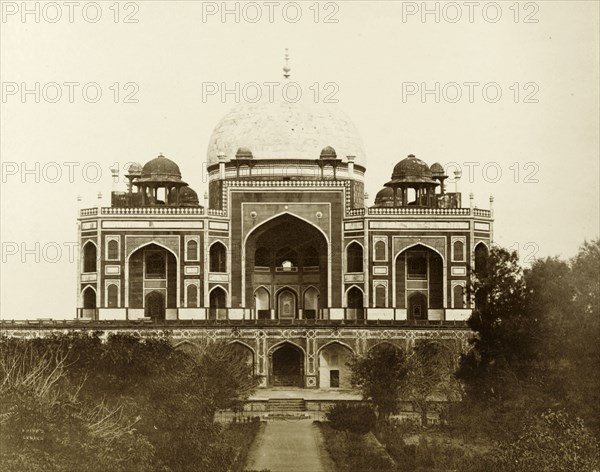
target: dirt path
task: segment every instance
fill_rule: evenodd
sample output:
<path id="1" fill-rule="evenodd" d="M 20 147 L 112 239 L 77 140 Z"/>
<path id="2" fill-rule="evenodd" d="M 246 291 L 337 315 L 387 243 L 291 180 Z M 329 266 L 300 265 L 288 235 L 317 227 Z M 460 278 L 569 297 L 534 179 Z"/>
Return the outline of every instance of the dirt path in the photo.
<path id="1" fill-rule="evenodd" d="M 275 472 L 334 472 L 334 466 L 324 447 L 322 435 L 310 419 L 289 421 L 281 420 L 267 423 L 266 427 L 256 440 L 249 454 L 246 469 L 259 471 L 265 469 Z"/>

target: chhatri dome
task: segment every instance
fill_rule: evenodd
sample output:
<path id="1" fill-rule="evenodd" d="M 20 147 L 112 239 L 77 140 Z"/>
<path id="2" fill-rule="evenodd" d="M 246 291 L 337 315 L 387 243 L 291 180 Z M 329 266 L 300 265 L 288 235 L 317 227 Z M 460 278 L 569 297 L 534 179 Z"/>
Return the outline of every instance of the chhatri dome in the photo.
<path id="1" fill-rule="evenodd" d="M 263 90 L 265 97 L 257 103 L 244 103 L 233 108 L 217 124 L 209 140 L 207 155 L 208 165 L 217 164 L 219 154 L 225 155 L 227 161 L 235 159 L 237 150 L 244 147 L 251 152 L 254 159 L 289 160 L 312 160 L 319 159 L 322 149 L 329 146 L 335 149 L 338 158 L 345 161 L 348 155 L 355 156 L 355 164 L 367 167 L 363 143 L 356 127 L 344 112 L 333 103 L 314 103 L 312 91 L 302 89 L 303 98 L 295 103 L 283 97 L 283 84 L 275 88 L 272 99 L 268 95 L 268 89 Z M 294 99 L 295 90 L 290 90 L 289 96 Z M 285 76 L 289 76 L 289 68 L 286 63 Z"/>

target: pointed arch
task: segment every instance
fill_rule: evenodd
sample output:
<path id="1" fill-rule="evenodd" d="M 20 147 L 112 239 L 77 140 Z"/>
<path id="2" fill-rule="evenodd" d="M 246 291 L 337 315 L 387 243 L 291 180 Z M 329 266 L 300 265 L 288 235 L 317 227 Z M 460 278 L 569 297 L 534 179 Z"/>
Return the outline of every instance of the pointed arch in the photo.
<path id="1" fill-rule="evenodd" d="M 383 341 L 378 342 L 367 349 L 367 352 L 374 351 L 372 350 L 379 349 L 385 346 L 390 346 L 395 349 L 402 351 L 403 349 L 399 346 L 390 341 L 385 340 Z"/>
<path id="2" fill-rule="evenodd" d="M 107 252 L 106 259 L 112 261 L 119 260 L 119 243 L 116 239 L 112 238 L 107 240 Z"/>
<path id="3" fill-rule="evenodd" d="M 236 340 L 228 342 L 228 346 L 232 348 L 237 354 L 239 356 L 241 361 L 245 363 L 249 370 L 249 375 L 254 375 L 255 371 L 256 353 L 252 347 L 242 341 Z"/>
<path id="4" fill-rule="evenodd" d="M 83 260 L 83 273 L 90 273 L 97 272 L 97 254 L 98 250 L 97 245 L 94 241 L 89 240 L 84 243 L 82 248 Z"/>
<path id="5" fill-rule="evenodd" d="M 452 244 L 452 260 L 455 261 L 460 262 L 464 261 L 465 257 L 465 244 L 463 240 L 457 239 Z"/>
<path id="6" fill-rule="evenodd" d="M 346 247 L 346 258 L 347 272 L 354 273 L 359 273 L 363 272 L 364 268 L 363 262 L 364 254 L 364 248 L 362 244 L 355 240 L 349 243 Z"/>
<path id="7" fill-rule="evenodd" d="M 317 352 L 318 365 L 319 369 L 319 388 L 350 388 L 352 374 L 350 369 L 347 364 L 352 358 L 355 352 L 348 344 L 335 340 L 327 343 L 319 348 Z"/>
<path id="8" fill-rule="evenodd" d="M 109 308 L 115 308 L 119 307 L 119 288 L 117 284 L 113 283 L 109 283 L 106 288 L 107 292 L 106 297 L 106 302 L 107 300 L 106 306 Z"/>
<path id="9" fill-rule="evenodd" d="M 318 354 L 325 348 L 332 345 L 336 344 L 346 348 L 347 349 L 354 355 L 355 353 L 354 349 L 348 344 L 342 341 L 338 340 L 331 340 L 329 341 L 328 341 L 320 347 L 318 348 L 317 353 Z"/>
<path id="10" fill-rule="evenodd" d="M 270 319 L 271 310 L 271 296 L 269 290 L 265 286 L 261 285 L 254 290 L 254 306 L 256 313 L 257 319 Z"/>
<path id="11" fill-rule="evenodd" d="M 384 240 L 379 239 L 375 241 L 374 246 L 374 260 L 377 261 L 383 261 L 387 260 L 387 246 Z"/>
<path id="12" fill-rule="evenodd" d="M 218 285 L 211 288 L 209 292 L 209 320 L 226 319 L 228 293 L 226 289 L 220 285 Z"/>
<path id="13" fill-rule="evenodd" d="M 219 241 L 215 241 L 210 245 L 209 250 L 209 271 L 217 273 L 223 273 L 227 272 L 227 248 L 223 242 Z"/>
<path id="14" fill-rule="evenodd" d="M 487 263 L 490 251 L 488 246 L 485 242 L 481 241 L 475 245 L 473 252 L 474 265 L 474 269 L 476 274 L 479 272 L 485 273 L 487 269 Z"/>
<path id="15" fill-rule="evenodd" d="M 429 249 L 435 252 L 441 257 L 443 261 L 445 261 L 445 257 L 444 256 L 439 250 L 432 246 L 426 243 L 422 242 L 416 242 L 404 248 L 397 253 L 394 257 L 394 262 L 395 264 L 397 258 L 408 250 L 415 247 L 420 246 L 425 247 L 423 248 Z"/>
<path id="16" fill-rule="evenodd" d="M 180 259 L 178 253 L 173 249 L 160 242 L 153 239 L 140 244 L 134 247 L 126 254 L 125 261 L 125 284 L 124 288 L 125 302 L 125 307 L 143 308 L 143 295 L 136 295 L 143 292 L 143 272 L 145 264 L 143 251 L 140 256 L 141 258 L 139 267 L 131 262 L 133 257 L 136 263 L 136 254 L 148 247 L 155 246 L 166 251 L 167 255 L 166 262 L 168 266 L 172 266 L 172 270 L 167 268 L 167 279 L 174 278 L 168 283 L 173 285 L 168 291 L 168 307 L 171 308 L 179 307 L 180 299 L 179 295 L 180 291 L 181 276 L 179 268 L 180 266 Z M 168 260 L 171 256 L 174 260 Z M 142 281 L 138 281 L 141 277 Z"/>
<path id="17" fill-rule="evenodd" d="M 380 308 L 385 308 L 387 305 L 387 289 L 386 285 L 379 283 L 375 283 L 375 298 L 374 296 L 375 302 L 375 307 Z"/>
<path id="18" fill-rule="evenodd" d="M 296 218 L 308 224 L 321 233 L 324 237 L 329 247 L 330 242 L 329 238 L 325 232 L 318 226 L 312 222 L 303 217 L 287 211 L 284 211 L 268 218 L 263 221 L 259 224 L 252 228 L 244 238 L 243 245 L 244 249 L 246 246 L 246 244 L 249 237 L 260 228 L 270 221 L 280 217 L 286 215 Z"/>
<path id="19" fill-rule="evenodd" d="M 277 305 L 277 317 L 280 319 L 293 319 L 297 318 L 298 312 L 298 292 L 293 288 L 287 285 L 277 290 L 275 294 L 275 297 Z"/>
<path id="20" fill-rule="evenodd" d="M 331 303 L 332 294 L 330 289 L 332 277 L 331 268 L 332 262 L 331 258 L 326 256 L 331 253 L 331 246 L 330 239 L 326 231 L 330 231 L 330 224 L 321 226 L 289 211 L 282 211 L 256 223 L 254 227 L 248 229 L 247 234 L 243 237 L 242 250 L 245 256 L 241 258 L 242 285 L 241 290 L 241 304 L 247 306 L 251 304 L 256 282 L 251 274 L 252 270 L 248 270 L 248 265 L 257 267 L 257 248 L 266 247 L 271 250 L 271 278 L 276 278 L 282 272 L 289 274 L 285 283 L 295 285 L 303 285 L 300 281 L 303 269 L 305 249 L 312 245 L 318 252 L 318 266 L 310 266 L 309 272 L 319 273 L 318 280 L 312 283 L 318 284 L 321 295 L 327 304 Z M 276 252 L 287 245 L 296 250 L 296 254 L 283 260 L 280 253 L 279 263 L 289 260 L 293 264 L 288 264 L 284 267 L 275 263 Z M 277 308 L 276 294 L 272 293 L 272 307 Z M 259 272 L 267 272 L 266 269 L 259 268 Z M 299 301 L 302 294 L 296 293 Z"/>
<path id="21" fill-rule="evenodd" d="M 177 262 L 179 263 L 179 257 L 177 253 L 171 248 L 159 242 L 153 240 L 141 244 L 135 247 L 127 253 L 126 262 L 128 262 L 133 254 L 139 250 L 144 248 L 148 246 L 155 245 L 167 251 L 174 256 Z"/>
<path id="22" fill-rule="evenodd" d="M 298 345 L 288 340 L 273 345 L 269 352 L 270 375 L 269 382 L 272 386 L 299 387 L 304 387 L 304 377 L 306 357 L 306 353 L 304 349 Z"/>
<path id="23" fill-rule="evenodd" d="M 457 309 L 461 309 L 465 308 L 465 293 L 464 288 L 462 285 L 458 284 L 454 286 L 452 291 L 453 295 L 453 308 Z"/>
<path id="24" fill-rule="evenodd" d="M 365 310 L 364 312 L 365 302 L 365 298 L 364 291 L 358 285 L 353 285 L 347 289 L 345 293 L 346 305 L 346 315 L 348 319 L 364 320 Z"/>
<path id="25" fill-rule="evenodd" d="M 191 261 L 198 261 L 199 259 L 199 246 L 198 242 L 194 239 L 189 239 L 186 244 L 186 260 Z"/>
<path id="26" fill-rule="evenodd" d="M 194 283 L 189 283 L 186 287 L 186 306 L 189 308 L 197 308 L 199 303 L 199 285 Z"/>
<path id="27" fill-rule="evenodd" d="M 84 309 L 97 309 L 97 290 L 92 285 L 88 285 L 82 290 L 81 295 Z"/>

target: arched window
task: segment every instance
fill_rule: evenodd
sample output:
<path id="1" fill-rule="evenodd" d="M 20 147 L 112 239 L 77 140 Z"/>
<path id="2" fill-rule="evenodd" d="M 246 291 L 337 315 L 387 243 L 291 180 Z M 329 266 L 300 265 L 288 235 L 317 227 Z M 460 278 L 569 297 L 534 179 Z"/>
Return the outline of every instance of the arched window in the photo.
<path id="1" fill-rule="evenodd" d="M 225 246 L 221 242 L 216 242 L 211 246 L 210 251 L 210 272 L 226 272 L 226 263 L 227 259 Z"/>
<path id="2" fill-rule="evenodd" d="M 86 309 L 95 309 L 96 307 L 96 292 L 90 287 L 88 287 L 84 290 L 83 295 L 83 308 Z"/>
<path id="3" fill-rule="evenodd" d="M 97 253 L 96 246 L 92 243 L 88 243 L 84 246 L 83 255 L 83 272 L 96 272 L 97 257 Z"/>
<path id="4" fill-rule="evenodd" d="M 117 241 L 113 239 L 108 241 L 107 248 L 107 259 L 110 260 L 118 260 L 119 258 L 119 245 Z"/>
<path id="5" fill-rule="evenodd" d="M 347 272 L 363 272 L 363 251 L 362 246 L 355 242 L 353 242 L 348 246 L 347 253 Z"/>
<path id="6" fill-rule="evenodd" d="M 456 309 L 460 309 L 464 308 L 464 288 L 460 285 L 456 285 L 453 289 L 453 307 Z"/>
<path id="7" fill-rule="evenodd" d="M 374 259 L 378 261 L 382 261 L 386 259 L 386 246 L 384 242 L 382 241 L 378 241 L 375 243 L 374 250 Z"/>
<path id="8" fill-rule="evenodd" d="M 187 286 L 187 307 L 192 308 L 197 308 L 198 306 L 198 286 L 194 284 L 191 284 Z"/>
<path id="9" fill-rule="evenodd" d="M 377 285 L 375 289 L 375 306 L 379 308 L 383 308 L 386 307 L 386 289 L 384 285 Z"/>
<path id="10" fill-rule="evenodd" d="M 458 240 L 453 243 L 453 260 L 458 261 L 464 261 L 464 244 L 462 241 Z"/>
<path id="11" fill-rule="evenodd" d="M 166 260 L 165 256 L 164 251 L 157 251 L 151 250 L 145 252 L 146 270 L 146 278 L 165 279 L 166 277 Z"/>
<path id="12" fill-rule="evenodd" d="M 487 270 L 488 248 L 483 243 L 479 243 L 475 249 L 475 270 L 476 274 L 480 275 L 484 275 Z"/>
<path id="13" fill-rule="evenodd" d="M 119 304 L 118 303 L 118 288 L 116 284 L 110 284 L 107 288 L 107 304 L 108 308 L 117 308 Z"/>
<path id="14" fill-rule="evenodd" d="M 255 252 L 255 264 L 254 262 L 255 267 L 271 267 L 270 253 L 268 249 L 264 247 L 259 247 Z"/>
<path id="15" fill-rule="evenodd" d="M 193 261 L 197 261 L 199 259 L 198 256 L 198 245 L 197 241 L 193 240 L 189 240 L 187 243 L 187 260 Z"/>

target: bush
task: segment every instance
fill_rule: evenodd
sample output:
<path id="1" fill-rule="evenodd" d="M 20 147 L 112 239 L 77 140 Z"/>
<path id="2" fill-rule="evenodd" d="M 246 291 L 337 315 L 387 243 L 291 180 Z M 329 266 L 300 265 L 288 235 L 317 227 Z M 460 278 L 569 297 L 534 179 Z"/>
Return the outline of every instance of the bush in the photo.
<path id="1" fill-rule="evenodd" d="M 383 447 L 377 441 L 374 435 L 349 435 L 345 434 L 341 431 L 334 430 L 328 423 L 319 423 L 321 428 L 325 442 L 326 449 L 335 463 L 336 467 L 339 472 L 391 472 L 395 470 L 395 465 Z"/>
<path id="2" fill-rule="evenodd" d="M 556 412 L 548 411 L 541 415 L 540 421 L 530 423 L 526 426 L 518 439 L 510 443 L 502 443 L 501 451 L 496 461 L 496 470 L 504 472 L 570 471 L 589 472 L 600 470 L 600 453 L 597 441 L 594 437 L 586 428 L 582 420 L 578 418 L 573 419 L 563 411 Z"/>
<path id="3" fill-rule="evenodd" d="M 361 404 L 341 403 L 337 403 L 326 412 L 326 417 L 333 429 L 347 432 L 359 435 L 363 435 L 373 430 L 376 422 L 376 416 L 372 406 Z"/>

